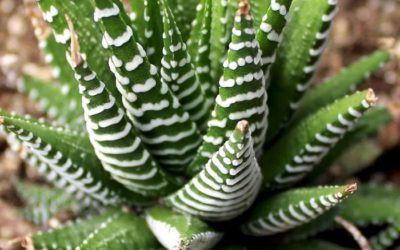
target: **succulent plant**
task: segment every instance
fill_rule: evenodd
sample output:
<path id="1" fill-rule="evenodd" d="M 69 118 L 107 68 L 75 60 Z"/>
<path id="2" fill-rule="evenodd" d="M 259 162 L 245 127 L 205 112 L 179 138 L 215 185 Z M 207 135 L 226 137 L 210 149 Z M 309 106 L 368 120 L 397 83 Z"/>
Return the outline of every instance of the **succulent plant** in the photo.
<path id="1" fill-rule="evenodd" d="M 357 183 L 334 186 L 309 186 L 350 146 L 375 133 L 391 119 L 385 106 L 374 107 L 377 100 L 373 90 L 358 91 L 354 90 L 370 75 L 391 58 L 387 51 L 376 51 L 316 87 L 310 88 L 320 58 L 326 46 L 337 7 L 337 0 L 129 0 L 93 0 L 81 1 L 36 0 L 48 25 L 43 24 L 38 16 L 32 16 L 35 31 L 46 59 L 53 68 L 56 84 L 26 74 L 20 82 L 20 90 L 39 102 L 47 118 L 41 119 L 0 111 L 0 121 L 9 141 L 20 148 L 23 157 L 55 186 L 51 188 L 16 181 L 17 190 L 27 201 L 26 216 L 37 223 L 45 223 L 60 210 L 71 209 L 79 219 L 56 229 L 38 233 L 27 238 L 25 244 L 32 244 L 35 249 L 158 249 L 162 247 L 169 249 L 241 249 L 254 239 L 268 249 L 343 249 L 339 246 L 317 240 L 299 241 L 335 226 L 334 219 L 338 215 L 356 224 L 379 222 L 389 227 L 373 238 L 374 247 L 388 247 L 388 234 L 393 242 L 398 236 L 398 202 L 392 204 L 400 190 L 366 186 L 356 195 Z M 392 208 L 384 212 L 369 207 L 382 204 Z"/>

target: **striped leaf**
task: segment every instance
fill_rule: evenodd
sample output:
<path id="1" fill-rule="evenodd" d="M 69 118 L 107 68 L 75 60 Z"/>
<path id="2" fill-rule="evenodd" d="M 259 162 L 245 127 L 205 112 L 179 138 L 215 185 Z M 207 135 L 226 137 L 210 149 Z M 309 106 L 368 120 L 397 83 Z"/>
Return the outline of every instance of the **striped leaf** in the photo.
<path id="1" fill-rule="evenodd" d="M 144 42 L 144 48 L 145 46 L 147 56 L 150 62 L 158 67 L 160 65 L 163 46 L 162 34 L 163 32 L 163 25 L 161 7 L 160 0 L 144 0 Z"/>
<path id="2" fill-rule="evenodd" d="M 140 133 L 141 138 L 146 145 L 153 156 L 164 166 L 171 170 L 178 171 L 182 171 L 193 158 L 196 152 L 196 145 L 198 145 L 201 138 L 196 126 L 190 119 L 188 113 L 186 113 L 180 105 L 178 99 L 170 92 L 166 83 L 161 82 L 156 67 L 150 64 L 142 47 L 136 42 L 131 29 L 121 18 L 119 14 L 122 10 L 108 0 L 104 1 L 94 1 L 97 7 L 94 14 L 95 20 L 99 21 L 104 33 L 104 46 L 109 48 L 112 53 L 110 60 L 110 67 L 117 79 L 116 84 L 123 97 L 123 104 L 132 122 Z"/>
<path id="3" fill-rule="evenodd" d="M 95 206 L 99 204 L 112 205 L 122 202 L 130 202 L 134 201 L 142 203 L 143 198 L 127 191 L 117 183 L 112 180 L 107 172 L 103 171 L 98 160 L 95 155 L 88 139 L 83 135 L 71 130 L 66 129 L 62 127 L 55 127 L 30 119 L 21 117 L 0 111 L 0 119 L 6 133 L 13 134 L 22 144 L 38 161 L 40 170 L 48 172 L 57 187 L 65 189 L 67 193 L 71 193 L 78 199 L 83 201 L 85 205 L 91 204 Z"/>
<path id="4" fill-rule="evenodd" d="M 265 14 L 271 6 L 271 0 L 251 0 L 248 2 L 250 2 L 254 19 L 254 27 L 260 27 L 260 25 L 262 21 L 262 19 Z"/>
<path id="5" fill-rule="evenodd" d="M 400 235 L 400 225 L 397 221 L 397 223 L 393 223 L 393 224 L 388 226 L 377 234 L 370 238 L 371 246 L 372 246 L 374 250 L 381 250 L 388 249 L 393 246 L 395 242 L 399 239 Z"/>
<path id="6" fill-rule="evenodd" d="M 340 203 L 344 199 L 353 193 L 357 188 L 356 183 L 344 186 L 294 189 L 293 189 L 262 200 L 255 205 L 253 209 L 248 212 L 249 214 L 241 228 L 243 233 L 255 236 L 260 236 L 271 235 L 284 232 L 308 223 Z"/>
<path id="7" fill-rule="evenodd" d="M 248 3 L 243 0 L 235 18 L 235 26 L 233 29 L 232 41 L 229 46 L 228 57 L 224 64 L 224 74 L 219 83 L 219 93 L 216 99 L 216 106 L 212 112 L 210 121 L 208 123 L 208 130 L 206 134 L 203 138 L 203 143 L 195 159 L 189 167 L 188 172 L 192 175 L 199 172 L 205 165 L 213 153 L 215 153 L 221 146 L 240 120 L 244 119 L 249 121 L 251 130 L 254 140 L 254 148 L 258 154 L 264 142 L 267 125 L 267 121 L 268 109 L 266 105 L 267 98 L 264 77 L 261 68 L 261 54 L 256 38 Z"/>
<path id="8" fill-rule="evenodd" d="M 26 206 L 23 208 L 22 213 L 24 217 L 35 224 L 41 225 L 45 224 L 55 215 L 60 212 L 65 211 L 70 211 L 76 213 L 82 208 L 80 204 L 68 194 L 61 190 L 49 187 L 50 186 L 39 185 L 18 180 L 17 180 L 13 182 L 13 184 L 19 196 L 24 202 Z"/>
<path id="9" fill-rule="evenodd" d="M 349 250 L 351 249 L 347 248 L 325 241 L 313 239 L 309 239 L 307 240 L 294 242 L 283 244 L 276 248 L 273 249 L 276 250 L 318 250 L 322 249 L 327 250 Z"/>
<path id="10" fill-rule="evenodd" d="M 213 0 L 212 3 L 212 20 L 211 47 L 212 69 L 211 75 L 216 81 L 221 75 L 223 70 L 222 66 L 225 59 L 228 44 L 230 43 L 232 27 L 234 26 L 234 13 L 237 8 L 238 1 L 226 0 Z"/>
<path id="11" fill-rule="evenodd" d="M 187 41 L 188 51 L 191 57 L 192 58 L 196 58 L 198 51 L 198 44 L 201 36 L 201 31 L 205 21 L 211 21 L 212 9 L 213 8 L 210 8 L 206 9 L 207 4 L 211 2 L 208 0 L 200 0 L 198 4 L 196 6 L 196 16 L 194 20 L 192 21 L 191 25 L 191 29 L 189 37 Z M 210 34 L 211 32 L 211 26 L 209 32 Z M 209 13 L 206 12 L 208 11 Z"/>
<path id="12" fill-rule="evenodd" d="M 147 211 L 146 218 L 147 223 L 154 235 L 165 248 L 170 249 L 210 249 L 221 239 L 222 233 L 217 232 L 205 223 L 198 219 L 189 215 L 184 215 L 176 213 L 169 209 L 160 207 L 156 207 Z"/>
<path id="13" fill-rule="evenodd" d="M 186 45 L 183 41 L 174 16 L 168 4 L 167 0 L 161 0 L 162 5 L 164 28 L 163 38 L 164 44 L 161 72 L 162 80 L 167 84 L 178 99 L 183 108 L 189 114 L 192 121 L 196 123 L 201 130 L 205 130 L 209 116 L 211 105 L 207 100 L 204 92 L 200 85 L 199 79 L 189 56 Z M 193 145 L 197 148 L 198 145 Z"/>
<path id="14" fill-rule="evenodd" d="M 82 112 L 81 108 L 77 108 L 78 103 L 73 100 L 69 98 L 65 98 L 65 94 L 60 86 L 55 85 L 50 82 L 28 75 L 24 75 L 22 79 L 19 83 L 19 91 L 28 95 L 31 99 L 36 101 L 39 105 L 42 110 L 45 111 L 48 116 L 54 119 L 61 124 L 65 124 L 66 126 L 70 126 L 74 128 L 81 129 L 82 117 L 83 112 Z"/>
<path id="15" fill-rule="evenodd" d="M 130 190 L 146 197 L 153 199 L 170 192 L 173 187 L 154 159 L 144 146 L 125 113 L 123 109 L 119 107 L 112 96 L 107 91 L 104 84 L 97 79 L 96 75 L 88 66 L 79 55 L 76 56 L 79 58 L 74 67 L 75 74 L 80 83 L 79 88 L 82 95 L 82 103 L 84 110 L 87 130 L 92 145 L 105 170 L 111 174 L 114 179 Z"/>
<path id="16" fill-rule="evenodd" d="M 259 28 L 256 37 L 260 45 L 260 48 L 262 52 L 262 64 L 264 74 L 268 83 L 270 76 L 270 69 L 271 65 L 275 62 L 276 57 L 277 49 L 282 39 L 282 32 L 287 22 L 289 9 L 293 0 L 273 0 L 266 13 L 262 18 L 261 24 L 255 23 Z M 259 1 L 255 1 L 255 3 L 260 4 Z"/>
<path id="17" fill-rule="evenodd" d="M 118 212 L 113 214 L 88 234 L 85 237 L 75 249 L 87 250 L 104 249 L 110 250 L 131 249 L 161 249 L 156 239 L 149 229 L 144 219 L 133 214 L 129 214 L 121 212 Z"/>
<path id="18" fill-rule="evenodd" d="M 312 89 L 306 94 L 299 108 L 296 112 L 293 118 L 292 124 L 297 122 L 309 115 L 317 111 L 318 108 L 325 106 L 339 98 L 340 98 L 352 92 L 359 85 L 373 73 L 379 70 L 390 58 L 389 53 L 384 51 L 376 51 L 368 56 L 357 61 L 348 67 L 344 68 L 341 72 Z"/>
<path id="19" fill-rule="evenodd" d="M 331 166 L 337 161 L 339 157 L 345 153 L 349 148 L 366 139 L 377 134 L 379 130 L 389 123 L 392 119 L 387 108 L 383 107 L 377 107 L 372 109 L 365 113 L 348 133 L 334 146 L 329 151 L 326 155 L 311 171 L 307 176 L 304 181 L 309 182 L 315 181 L 319 175 L 326 173 Z"/>
<path id="20" fill-rule="evenodd" d="M 269 119 L 271 125 L 268 131 L 267 138 L 267 142 L 271 142 L 277 135 L 281 129 L 289 120 L 294 111 L 298 108 L 300 102 L 304 94 L 310 85 L 320 57 L 326 46 L 331 27 L 331 24 L 336 12 L 336 0 L 312 0 L 306 1 L 298 0 L 294 0 L 291 9 L 291 20 L 288 24 L 283 35 L 283 39 L 277 55 L 277 59 L 271 70 L 271 84 L 269 90 L 270 97 L 268 102 L 271 112 Z"/>
<path id="21" fill-rule="evenodd" d="M 212 0 L 204 0 L 198 5 L 199 13 L 199 20 L 195 20 L 194 26 L 192 30 L 192 34 L 194 37 L 189 40 L 187 44 L 194 43 L 189 46 L 189 53 L 192 48 L 191 56 L 196 59 L 194 63 L 199 79 L 200 83 L 206 95 L 208 102 L 214 105 L 218 90 L 218 86 L 214 83 L 213 78 L 211 75 L 211 40 L 212 8 Z M 197 33 L 194 32 L 198 29 Z"/>
<path id="22" fill-rule="evenodd" d="M 341 205 L 341 216 L 346 219 L 357 225 L 366 226 L 372 224 L 384 224 L 396 222 L 400 220 L 400 203 L 397 196 L 396 198 L 392 197 L 390 192 L 383 192 L 382 188 L 380 191 L 381 192 L 379 196 L 374 194 L 368 194 L 362 193 L 355 195 L 350 199 L 345 202 Z"/>
<path id="23" fill-rule="evenodd" d="M 341 99 L 328 106 L 321 109 L 316 113 L 306 119 L 293 128 L 286 132 L 282 138 L 269 150 L 263 156 L 261 163 L 265 182 L 265 187 L 272 188 L 281 188 L 292 184 L 300 180 L 316 166 L 326 155 L 335 144 L 353 127 L 356 122 L 369 108 L 375 104 L 376 98 L 372 90 L 360 92 Z"/>
<path id="24" fill-rule="evenodd" d="M 258 194 L 261 182 L 261 178 L 258 165 L 255 156 L 249 125 L 246 121 L 240 121 L 229 139 L 208 162 L 203 170 L 181 189 L 164 200 L 170 206 L 185 213 L 197 216 L 203 219 L 213 221 L 222 221 L 231 219 L 236 217 L 248 209 Z"/>
<path id="25" fill-rule="evenodd" d="M 82 53 L 86 55 L 86 60 L 91 68 L 95 71 L 100 80 L 107 84 L 106 87 L 109 92 L 115 97 L 117 102 L 121 103 L 121 97 L 114 83 L 115 79 L 108 66 L 108 60 L 109 56 L 107 50 L 103 49 L 101 44 L 102 40 L 102 33 L 99 28 L 92 20 L 93 8 L 88 1 L 72 1 L 40 0 L 38 3 L 44 15 L 50 15 L 45 13 L 51 13 L 52 17 L 48 22 L 51 27 L 52 27 L 55 39 L 58 43 L 62 45 L 65 51 L 70 51 L 70 35 L 71 36 L 65 16 L 69 16 L 74 24 L 75 31 L 81 39 L 80 40 L 80 48 Z M 66 53 L 70 56 L 70 52 Z M 65 68 L 68 64 L 64 64 Z"/>
<path id="26" fill-rule="evenodd" d="M 126 214 L 116 209 L 111 209 L 101 214 L 73 223 L 69 223 L 59 228 L 44 232 L 40 232 L 33 235 L 32 239 L 35 249 L 57 249 L 61 250 L 78 249 L 159 249 L 159 245 L 147 227 L 144 220 L 132 214 Z"/>

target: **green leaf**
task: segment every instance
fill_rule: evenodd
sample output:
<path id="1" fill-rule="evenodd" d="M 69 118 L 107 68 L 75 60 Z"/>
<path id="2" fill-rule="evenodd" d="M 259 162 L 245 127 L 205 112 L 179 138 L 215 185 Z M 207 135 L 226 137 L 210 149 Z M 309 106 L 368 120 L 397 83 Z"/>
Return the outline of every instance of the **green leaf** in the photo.
<path id="1" fill-rule="evenodd" d="M 144 45 L 146 52 L 148 58 L 151 63 L 157 66 L 160 66 L 163 44 L 162 34 L 163 32 L 163 25 L 161 7 L 160 0 L 143 0 L 144 2 L 144 34 Z"/>
<path id="2" fill-rule="evenodd" d="M 114 214 L 88 234 L 79 245 L 78 249 L 83 250 L 107 249 L 108 250 L 133 249 L 160 249 L 158 242 L 149 229 L 144 219 L 133 214 L 129 214 L 120 212 Z"/>
<path id="3" fill-rule="evenodd" d="M 104 45 L 109 48 L 112 53 L 110 60 L 110 65 L 114 74 L 117 78 L 116 84 L 123 97 L 123 104 L 128 114 L 128 116 L 140 134 L 141 138 L 146 145 L 153 156 L 158 160 L 160 164 L 173 171 L 182 171 L 193 158 L 196 153 L 196 146 L 201 141 L 200 134 L 195 124 L 190 119 L 189 115 L 183 109 L 179 103 L 178 99 L 172 94 L 165 83 L 161 81 L 155 66 L 150 64 L 142 47 L 136 42 L 131 29 L 118 14 L 124 11 L 108 0 L 103 1 L 95 0 L 96 7 L 95 19 L 99 21 L 104 33 Z"/>
<path id="4" fill-rule="evenodd" d="M 325 241 L 318 240 L 314 239 L 307 239 L 309 240 L 294 242 L 284 244 L 276 248 L 273 249 L 276 250 L 322 250 L 320 249 L 329 250 L 350 250 L 350 249 Z"/>
<path id="5" fill-rule="evenodd" d="M 232 27 L 234 26 L 234 14 L 237 7 L 238 1 L 214 0 L 212 3 L 212 18 L 211 49 L 212 69 L 211 74 L 215 81 L 221 76 L 222 70 L 222 65 L 226 57 L 227 47 L 230 42 L 231 36 Z"/>
<path id="6" fill-rule="evenodd" d="M 249 211 L 244 223 L 241 228 L 244 233 L 249 235 L 258 236 L 272 235 L 290 230 L 310 222 L 320 216 L 327 211 L 338 205 L 341 201 L 353 193 L 357 187 L 355 183 L 350 185 L 331 187 L 307 188 L 295 189 L 284 192 L 262 200 L 255 204 L 254 208 Z"/>
<path id="7" fill-rule="evenodd" d="M 384 126 L 389 123 L 392 119 L 390 114 L 386 107 L 378 107 L 372 109 L 365 113 L 355 125 L 353 129 L 350 131 L 334 146 L 331 149 L 327 154 L 321 161 L 320 163 L 315 166 L 305 179 L 304 182 L 310 182 L 315 181 L 318 176 L 323 174 L 327 172 L 328 170 L 348 148 L 364 139 L 374 135 Z"/>
<path id="8" fill-rule="evenodd" d="M 383 224 L 395 222 L 400 220 L 400 203 L 397 196 L 395 200 L 390 194 L 390 192 L 381 192 L 381 195 L 368 195 L 361 193 L 353 196 L 352 199 L 349 199 L 341 205 L 341 216 L 346 219 L 357 225 L 364 226 L 371 224 Z M 389 194 L 387 198 L 385 194 Z"/>
<path id="9" fill-rule="evenodd" d="M 211 104 L 206 98 L 205 94 L 200 85 L 199 79 L 195 70 L 191 62 L 191 59 L 188 53 L 186 45 L 183 41 L 174 16 L 166 0 L 161 0 L 161 7 L 163 12 L 164 32 L 163 38 L 164 44 L 164 54 L 162 59 L 161 74 L 162 80 L 167 84 L 178 99 L 183 108 L 189 115 L 192 121 L 196 123 L 198 128 L 204 131 L 206 128 L 208 119 L 210 114 Z M 193 145 L 197 148 L 199 145 Z"/>
<path id="10" fill-rule="evenodd" d="M 293 0 L 274 0 L 267 10 L 262 13 L 266 13 L 262 18 L 261 24 L 255 23 L 259 28 L 257 32 L 256 38 L 260 44 L 260 48 L 262 52 L 262 65 L 263 71 L 267 81 L 269 82 L 270 76 L 270 69 L 271 65 L 275 62 L 277 49 L 282 39 L 281 40 L 282 35 L 281 34 L 287 22 L 289 9 Z M 254 1 L 255 5 L 260 4 L 259 1 Z"/>
<path id="11" fill-rule="evenodd" d="M 19 196 L 20 196 L 26 205 L 22 211 L 25 218 L 31 221 L 36 224 L 46 224 L 53 216 L 62 211 L 70 211 L 76 213 L 82 208 L 80 204 L 68 194 L 61 190 L 53 188 L 43 185 L 39 185 L 18 180 L 12 182 Z"/>
<path id="12" fill-rule="evenodd" d="M 191 175 L 198 173 L 203 168 L 209 159 L 222 145 L 238 122 L 242 120 L 247 120 L 250 124 L 250 128 L 254 141 L 254 147 L 257 154 L 260 151 L 264 142 L 267 124 L 268 109 L 266 105 L 267 98 L 264 77 L 261 67 L 261 53 L 256 39 L 251 16 L 249 12 L 249 5 L 243 5 L 235 17 L 235 24 L 233 30 L 232 41 L 229 46 L 228 56 L 224 64 L 224 74 L 219 83 L 219 93 L 216 99 L 216 105 L 211 114 L 211 118 L 208 124 L 208 129 L 206 134 L 203 138 L 203 143 L 198 152 L 195 159 L 190 165 L 187 172 Z"/>
<path id="13" fill-rule="evenodd" d="M 70 37 L 71 35 L 66 21 L 65 16 L 69 16 L 74 24 L 74 28 L 80 39 L 80 49 L 86 60 L 93 71 L 95 71 L 99 79 L 106 84 L 107 90 L 115 97 L 117 102 L 121 104 L 121 96 L 119 93 L 115 84 L 115 78 L 108 66 L 109 55 L 107 50 L 102 47 L 102 33 L 99 27 L 94 23 L 92 18 L 93 14 L 93 8 L 89 1 L 72 1 L 41 0 L 37 2 L 45 16 L 51 14 L 52 18 L 49 22 L 57 42 L 61 44 L 65 48 L 64 51 L 70 51 Z"/>
<path id="14" fill-rule="evenodd" d="M 157 241 L 151 233 L 143 219 L 131 214 L 127 214 L 115 209 L 111 209 L 101 214 L 83 220 L 79 220 L 74 223 L 69 223 L 59 228 L 45 232 L 41 232 L 37 233 L 32 236 L 33 243 L 36 249 L 58 249 L 62 250 L 75 249 L 151 249 L 160 249 Z"/>
<path id="15" fill-rule="evenodd" d="M 92 145 L 93 145 L 96 155 L 102 163 L 103 168 L 111 174 L 114 179 L 131 191 L 146 197 L 151 200 L 160 196 L 165 195 L 172 191 L 174 187 L 162 171 L 159 166 L 145 147 L 130 122 L 123 109 L 118 106 L 113 97 L 109 94 L 105 88 L 105 84 L 98 80 L 95 73 L 89 68 L 87 64 L 82 61 L 74 66 L 75 74 L 80 83 L 79 88 L 82 95 L 82 102 L 84 110 L 86 123 L 86 128 Z"/>
<path id="16" fill-rule="evenodd" d="M 289 242 L 292 241 L 304 240 L 312 237 L 316 235 L 321 232 L 323 232 L 334 227 L 336 222 L 335 223 L 335 218 L 340 212 L 340 206 L 337 206 L 327 211 L 318 217 L 303 225 L 297 227 L 287 232 L 284 236 L 285 241 Z"/>
<path id="17" fill-rule="evenodd" d="M 189 52 L 192 58 L 195 58 L 195 65 L 196 71 L 198 75 L 200 83 L 206 95 L 209 102 L 214 105 L 218 90 L 218 86 L 214 82 L 213 78 L 211 75 L 211 66 L 212 66 L 210 54 L 211 54 L 211 35 L 212 13 L 212 0 L 203 0 L 198 7 L 198 16 L 192 30 L 192 38 L 188 41 L 189 47 Z"/>
<path id="18" fill-rule="evenodd" d="M 24 118 L 1 111 L 0 112 L 0 120 L 7 134 L 14 134 L 26 149 L 39 160 L 39 167 L 46 171 L 51 168 L 51 175 L 57 186 L 65 188 L 66 192 L 74 194 L 77 199 L 83 200 L 86 205 L 92 204 L 95 206 L 99 204 L 112 205 L 122 202 L 134 202 L 143 203 L 143 198 L 128 191 L 111 179 L 110 175 L 100 167 L 100 163 L 94 153 L 91 145 L 87 137 L 72 130 L 66 129 L 62 127 L 56 127 L 27 118 Z"/>
<path id="19" fill-rule="evenodd" d="M 341 140 L 346 133 L 351 129 L 356 122 L 363 114 L 367 110 L 375 103 L 376 98 L 372 90 L 359 92 L 347 97 L 341 99 L 328 106 L 321 109 L 317 112 L 286 132 L 283 137 L 266 152 L 262 158 L 261 163 L 264 179 L 265 187 L 270 188 L 281 188 L 292 184 L 300 180 L 316 166 L 326 155 L 337 142 Z"/>
<path id="20" fill-rule="evenodd" d="M 390 58 L 389 53 L 384 51 L 376 51 L 368 56 L 357 61 L 348 67 L 343 69 L 341 72 L 312 89 L 305 95 L 299 108 L 296 112 L 291 123 L 294 124 L 302 119 L 315 112 L 319 108 L 327 105 L 335 100 L 344 96 L 352 91 L 373 73 L 379 70 Z"/>
<path id="21" fill-rule="evenodd" d="M 294 0 L 290 12 L 291 18 L 283 34 L 282 43 L 278 51 L 277 58 L 271 70 L 271 82 L 268 93 L 270 97 L 268 101 L 268 105 L 271 111 L 269 118 L 270 122 L 270 127 L 267 134 L 267 143 L 274 139 L 283 127 L 288 123 L 291 116 L 298 106 L 305 92 L 310 85 L 320 57 L 326 46 L 329 33 L 331 27 L 331 23 L 337 10 L 336 5 L 336 1 L 326 0 Z"/>
<path id="22" fill-rule="evenodd" d="M 205 223 L 198 219 L 189 215 L 184 215 L 176 213 L 169 209 L 160 207 L 156 207 L 147 211 L 146 218 L 147 223 L 151 231 L 163 246 L 168 249 L 210 249 L 221 239 L 222 233 L 217 232 Z"/>
<path id="23" fill-rule="evenodd" d="M 21 92 L 28 94 L 30 98 L 38 102 L 42 110 L 46 112 L 49 116 L 57 121 L 62 124 L 67 124 L 74 128 L 82 128 L 82 109 L 77 107 L 76 105 L 80 105 L 72 99 L 65 97 L 65 92 L 64 94 L 61 87 L 56 85 L 41 79 L 28 75 L 24 75 L 18 87 Z"/>
<path id="24" fill-rule="evenodd" d="M 261 22 L 263 17 L 267 12 L 271 5 L 271 0 L 250 0 L 250 2 L 253 18 L 254 16 L 254 27 L 260 27 Z"/>
<path id="25" fill-rule="evenodd" d="M 231 219 L 238 216 L 248 209 L 253 202 L 257 195 L 260 187 L 261 181 L 259 169 L 253 148 L 253 144 L 249 128 L 249 124 L 245 121 L 241 121 L 228 140 L 208 162 L 203 170 L 181 189 L 175 193 L 167 197 L 165 201 L 168 205 L 182 212 L 196 216 L 206 220 L 215 221 L 222 221 Z"/>
<path id="26" fill-rule="evenodd" d="M 400 235 L 400 223 L 396 222 L 388 226 L 377 234 L 370 238 L 371 245 L 375 250 L 379 250 L 388 249 L 393 246 L 395 242 L 399 239 Z"/>

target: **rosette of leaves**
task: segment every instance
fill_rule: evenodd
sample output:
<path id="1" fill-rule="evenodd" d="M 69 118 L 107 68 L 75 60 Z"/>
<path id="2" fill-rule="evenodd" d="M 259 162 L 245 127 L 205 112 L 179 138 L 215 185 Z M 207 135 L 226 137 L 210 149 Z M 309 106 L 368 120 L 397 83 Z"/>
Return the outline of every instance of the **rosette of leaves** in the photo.
<path id="1" fill-rule="evenodd" d="M 44 17 L 52 32 L 40 34 L 40 45 L 57 78 L 55 85 L 26 74 L 20 81 L 20 90 L 39 102 L 50 119 L 38 119 L 1 111 L 0 118 L 3 131 L 26 152 L 24 156 L 50 183 L 73 198 L 82 207 L 106 212 L 91 215 L 57 229 L 32 235 L 29 241 L 38 249 L 158 249 L 162 246 L 169 249 L 208 249 L 216 246 L 220 249 L 235 243 L 243 244 L 240 237 L 233 242 L 230 234 L 245 237 L 268 237 L 298 231 L 305 235 L 303 227 L 312 228 L 329 221 L 333 216 L 324 216 L 329 211 L 336 215 L 341 202 L 356 192 L 356 185 L 305 187 L 293 187 L 308 176 L 323 173 L 339 155 L 355 142 L 373 134 L 389 120 L 386 108 L 375 109 L 376 98 L 373 90 L 355 91 L 367 76 L 379 69 L 391 56 L 385 51 L 378 51 L 356 62 L 317 87 L 310 88 L 317 65 L 327 43 L 337 7 L 337 0 L 240 0 L 143 0 L 94 0 L 82 1 L 37 0 Z M 329 244 L 311 241 L 306 244 L 310 249 Z M 37 35 L 44 28 L 34 21 Z M 59 195 L 46 195 L 48 204 Z"/>

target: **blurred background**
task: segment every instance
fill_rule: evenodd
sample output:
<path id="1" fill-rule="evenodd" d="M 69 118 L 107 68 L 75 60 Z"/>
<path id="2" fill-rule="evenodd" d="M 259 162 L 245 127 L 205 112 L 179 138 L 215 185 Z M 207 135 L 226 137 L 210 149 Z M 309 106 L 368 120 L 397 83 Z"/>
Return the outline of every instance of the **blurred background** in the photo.
<path id="1" fill-rule="evenodd" d="M 339 72 L 341 68 L 379 48 L 390 48 L 395 58 L 377 74 L 373 75 L 362 88 L 372 87 L 378 94 L 381 102 L 385 103 L 391 110 L 393 117 L 393 122 L 381 131 L 377 138 L 364 141 L 348 152 L 333 166 L 325 178 L 356 173 L 356 178 L 363 180 L 373 180 L 383 182 L 390 182 L 400 186 L 400 71 L 399 66 L 400 46 L 397 40 L 400 36 L 400 1 L 392 0 L 339 0 L 340 10 L 335 22 L 331 41 L 322 59 L 315 83 L 319 83 L 324 79 Z M 23 0 L 0 0 L 0 109 L 17 112 L 21 114 L 28 113 L 39 116 L 38 108 L 26 98 L 18 93 L 17 88 L 18 79 L 21 72 L 26 72 L 45 79 L 52 79 L 52 72 L 45 65 L 44 59 L 40 53 L 29 18 L 27 18 Z M 14 238 L 31 232 L 36 228 L 19 218 L 17 210 L 23 205 L 16 195 L 12 187 L 10 179 L 16 175 L 24 178 L 40 180 L 36 173 L 19 160 L 18 155 L 11 150 L 4 139 L 0 135 L 0 241 Z"/>

